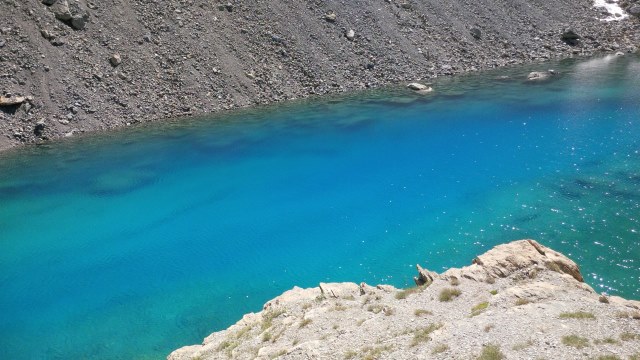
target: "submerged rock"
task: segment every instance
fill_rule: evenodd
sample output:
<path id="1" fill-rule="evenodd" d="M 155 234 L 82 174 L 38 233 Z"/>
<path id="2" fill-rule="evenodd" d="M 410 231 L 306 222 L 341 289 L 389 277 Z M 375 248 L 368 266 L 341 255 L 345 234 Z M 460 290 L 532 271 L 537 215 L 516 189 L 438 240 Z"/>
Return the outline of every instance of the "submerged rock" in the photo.
<path id="1" fill-rule="evenodd" d="M 549 71 L 539 72 L 532 72 L 528 74 L 527 79 L 529 81 L 545 81 L 550 79 L 557 74 L 555 72 L 554 70 L 547 70 Z"/>

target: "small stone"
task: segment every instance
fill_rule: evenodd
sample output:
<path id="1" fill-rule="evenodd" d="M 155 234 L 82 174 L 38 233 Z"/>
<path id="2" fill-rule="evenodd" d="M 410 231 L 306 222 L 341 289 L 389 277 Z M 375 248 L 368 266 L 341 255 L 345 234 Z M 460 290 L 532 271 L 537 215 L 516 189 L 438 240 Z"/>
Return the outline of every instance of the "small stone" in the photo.
<path id="1" fill-rule="evenodd" d="M 41 32 L 41 34 L 45 39 L 50 40 L 54 38 L 56 38 L 55 37 L 51 31 L 47 29 L 42 29 Z"/>
<path id="2" fill-rule="evenodd" d="M 122 61 L 120 54 L 116 53 L 111 56 L 109 60 L 112 66 L 116 67 L 120 65 Z"/>
<path id="3" fill-rule="evenodd" d="M 481 39 L 481 30 L 479 28 L 475 28 L 475 27 L 470 29 L 470 34 L 477 40 Z"/>
<path id="4" fill-rule="evenodd" d="M 64 125 L 68 125 L 69 123 L 69 121 L 65 119 L 62 119 L 58 120 L 59 123 Z"/>
<path id="5" fill-rule="evenodd" d="M 581 37 L 572 29 L 566 29 L 561 35 L 561 40 L 567 44 L 573 46 L 573 45 L 577 45 L 578 41 Z"/>
<path id="6" fill-rule="evenodd" d="M 45 129 L 46 125 L 44 120 L 39 120 L 36 124 L 34 128 L 34 134 L 38 136 L 41 136 L 43 133 Z"/>
<path id="7" fill-rule="evenodd" d="M 42 3 L 45 5 L 49 6 L 54 4 L 57 0 L 42 0 Z"/>
<path id="8" fill-rule="evenodd" d="M 348 40 L 353 41 L 355 37 L 355 31 L 352 29 L 351 29 L 347 31 L 345 35 Z"/>
<path id="9" fill-rule="evenodd" d="M 324 15 L 324 19 L 329 22 L 335 22 L 337 17 L 335 13 L 333 12 L 331 12 Z"/>
<path id="10" fill-rule="evenodd" d="M 0 48 L 2 48 L 6 45 L 6 41 L 4 39 L 0 39 Z"/>

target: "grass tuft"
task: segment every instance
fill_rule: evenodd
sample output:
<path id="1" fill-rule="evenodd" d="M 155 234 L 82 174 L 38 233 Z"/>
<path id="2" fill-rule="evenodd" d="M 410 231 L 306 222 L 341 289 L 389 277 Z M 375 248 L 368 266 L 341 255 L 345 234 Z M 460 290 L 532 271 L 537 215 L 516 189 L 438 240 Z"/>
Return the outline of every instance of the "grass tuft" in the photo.
<path id="1" fill-rule="evenodd" d="M 417 286 L 415 287 L 408 288 L 397 292 L 396 291 L 395 298 L 399 300 L 404 299 L 413 294 L 420 293 L 426 289 L 426 286 Z"/>
<path id="2" fill-rule="evenodd" d="M 277 310 L 271 310 L 263 313 L 262 318 L 263 316 L 263 321 L 261 325 L 261 329 L 264 331 L 271 327 L 273 323 L 273 319 L 274 319 L 283 314 L 285 311 L 284 309 L 281 309 Z"/>
<path id="3" fill-rule="evenodd" d="M 523 298 L 518 298 L 515 303 L 516 306 L 519 306 L 528 304 L 531 302 L 527 299 Z"/>
<path id="4" fill-rule="evenodd" d="M 272 338 L 272 336 L 270 332 L 265 332 L 264 334 L 263 332 L 262 340 L 263 342 L 267 342 L 271 340 Z"/>
<path id="5" fill-rule="evenodd" d="M 488 302 L 483 302 L 474 306 L 471 310 L 471 317 L 476 316 L 480 314 L 486 310 L 488 308 L 489 304 Z"/>
<path id="6" fill-rule="evenodd" d="M 562 339 L 562 343 L 565 345 L 577 348 L 579 349 L 584 348 L 589 346 L 589 340 L 586 338 L 575 335 L 571 335 L 567 336 L 563 336 Z"/>
<path id="7" fill-rule="evenodd" d="M 491 290 L 490 293 L 492 295 L 496 295 L 498 294 L 498 290 Z"/>
<path id="8" fill-rule="evenodd" d="M 505 355 L 501 352 L 499 346 L 495 345 L 486 345 L 488 346 L 484 346 L 481 354 L 478 358 L 478 360 L 500 360 L 505 359 Z"/>
<path id="9" fill-rule="evenodd" d="M 445 352 L 449 349 L 449 346 L 446 344 L 439 344 L 434 347 L 432 351 L 432 354 L 439 354 Z"/>
<path id="10" fill-rule="evenodd" d="M 623 341 L 629 341 L 636 340 L 640 340 L 640 334 L 637 333 L 625 332 L 620 335 L 620 339 Z"/>
<path id="11" fill-rule="evenodd" d="M 431 311 L 423 309 L 417 309 L 414 311 L 414 315 L 418 317 L 428 315 L 433 315 L 433 313 Z"/>
<path id="12" fill-rule="evenodd" d="M 439 300 L 442 302 L 448 302 L 461 295 L 461 290 L 460 290 L 456 288 L 444 288 L 446 289 L 442 289 L 439 295 Z"/>
<path id="13" fill-rule="evenodd" d="M 434 323 L 427 327 L 415 330 L 413 340 L 412 338 L 411 346 L 416 346 L 423 342 L 427 342 L 431 340 L 430 334 L 434 331 L 439 329 L 443 327 L 443 325 L 439 323 Z"/>
<path id="14" fill-rule="evenodd" d="M 598 339 L 594 340 L 594 344 L 598 345 L 603 344 L 619 344 L 619 341 L 610 337 L 606 337 L 608 338 Z"/>
<path id="15" fill-rule="evenodd" d="M 527 342 L 519 343 L 514 345 L 512 348 L 515 351 L 519 351 L 527 348 L 533 345 L 533 342 L 530 338 Z"/>
<path id="16" fill-rule="evenodd" d="M 303 319 L 300 323 L 299 328 L 303 328 L 310 324 L 311 322 L 312 324 L 312 319 L 311 319 L 305 318 L 307 319 Z"/>
<path id="17" fill-rule="evenodd" d="M 587 312 L 580 311 L 576 312 L 565 312 L 560 314 L 560 319 L 588 319 L 590 320 L 595 319 L 595 315 L 593 313 Z"/>

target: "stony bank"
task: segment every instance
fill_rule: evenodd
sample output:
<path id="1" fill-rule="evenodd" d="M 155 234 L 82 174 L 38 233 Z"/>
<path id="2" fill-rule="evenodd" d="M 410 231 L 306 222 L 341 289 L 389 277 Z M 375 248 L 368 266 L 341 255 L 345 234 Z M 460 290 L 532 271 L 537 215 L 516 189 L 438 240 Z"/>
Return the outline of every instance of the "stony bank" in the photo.
<path id="1" fill-rule="evenodd" d="M 0 0 L 0 149 L 88 132 L 116 128 L 149 121 L 186 116 L 309 96 L 397 84 L 514 64 L 612 52 L 636 52 L 640 42 L 640 21 L 633 15 L 622 21 L 602 21 L 609 16 L 591 0 L 349 0 L 238 0 L 229 2 L 214 0 L 116 0 L 105 2 L 86 0 Z M 640 16 L 640 4 L 635 0 L 626 0 L 620 4 L 630 13 Z"/>
<path id="2" fill-rule="evenodd" d="M 450 269 L 440 275 L 419 267 L 415 288 L 399 289 L 386 285 L 371 286 L 364 283 L 321 283 L 319 287 L 307 289 L 295 288 L 266 303 L 261 312 L 248 314 L 228 329 L 211 334 L 200 345 L 186 346 L 169 355 L 168 360 L 223 359 L 559 359 L 640 359 L 640 302 L 597 293 L 585 283 L 577 265 L 567 257 L 532 240 L 521 240 L 496 247 L 474 259 L 471 266 Z"/>

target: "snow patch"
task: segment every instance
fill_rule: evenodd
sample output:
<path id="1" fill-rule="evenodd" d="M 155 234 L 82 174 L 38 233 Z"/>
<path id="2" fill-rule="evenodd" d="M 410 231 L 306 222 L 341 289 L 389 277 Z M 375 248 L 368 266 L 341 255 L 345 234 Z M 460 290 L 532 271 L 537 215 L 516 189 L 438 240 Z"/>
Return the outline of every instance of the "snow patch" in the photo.
<path id="1" fill-rule="evenodd" d="M 607 21 L 611 21 L 622 20 L 628 17 L 629 15 L 625 13 L 623 9 L 618 5 L 617 0 L 595 0 L 594 7 L 599 8 L 604 8 L 611 15 L 600 20 Z"/>

